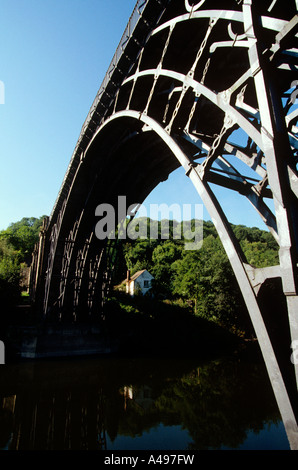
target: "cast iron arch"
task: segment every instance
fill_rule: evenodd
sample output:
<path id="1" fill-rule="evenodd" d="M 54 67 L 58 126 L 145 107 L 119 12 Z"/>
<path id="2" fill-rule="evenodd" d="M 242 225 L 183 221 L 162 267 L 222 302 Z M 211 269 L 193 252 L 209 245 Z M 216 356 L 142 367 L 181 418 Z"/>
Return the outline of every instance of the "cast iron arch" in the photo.
<path id="1" fill-rule="evenodd" d="M 259 307 L 258 292 L 269 278 L 280 278 L 288 312 L 288 322 L 293 346 L 298 342 L 297 250 L 298 240 L 297 109 L 291 108 L 298 89 L 294 74 L 297 70 L 297 4 L 292 0 L 286 10 L 279 1 L 258 2 L 251 0 L 218 2 L 214 0 L 205 0 L 191 6 L 188 2 L 149 1 L 137 4 L 139 22 L 121 45 L 121 52 L 109 70 L 108 77 L 91 110 L 40 245 L 39 256 L 49 254 L 36 276 L 35 290 L 39 293 L 45 277 L 45 291 L 39 297 L 43 302 L 45 319 L 77 314 L 86 300 L 92 312 L 99 308 L 96 293 L 101 292 L 101 300 L 107 293 L 111 247 L 94 236 L 95 206 L 102 202 L 116 204 L 117 195 L 127 195 L 128 203 L 141 202 L 154 187 L 181 164 L 191 180 L 213 220 L 235 273 L 256 332 L 275 394 L 292 447 L 298 447 L 296 417 L 298 364 L 294 364 L 293 371 L 296 376 L 295 395 L 290 397 Z M 246 196 L 253 205 L 279 244 L 279 265 L 260 270 L 248 265 L 236 241 L 223 211 L 210 188 L 209 182 L 219 184 Z M 237 158 L 256 174 L 256 179 L 245 177 L 224 155 Z M 228 138 L 237 127 L 246 133 L 246 146 L 234 145 Z M 290 361 L 291 346 L 283 343 L 284 361 Z M 268 197 L 274 200 L 275 216 L 263 199 Z M 159 152 L 159 159 L 149 158 L 155 152 Z M 133 163 L 133 154 L 139 158 Z M 215 170 L 215 162 L 221 167 Z"/>

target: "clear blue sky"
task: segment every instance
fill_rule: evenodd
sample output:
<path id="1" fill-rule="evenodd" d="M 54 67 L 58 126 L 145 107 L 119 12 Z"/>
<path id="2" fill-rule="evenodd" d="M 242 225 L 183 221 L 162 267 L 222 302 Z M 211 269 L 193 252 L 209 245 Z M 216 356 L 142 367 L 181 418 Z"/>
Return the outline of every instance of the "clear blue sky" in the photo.
<path id="1" fill-rule="evenodd" d="M 0 231 L 23 217 L 38 217 L 50 214 L 85 119 L 107 70 L 135 4 L 135 0 L 1 0 L 0 27 L 0 81 L 5 85 L 5 101 L 0 107 Z M 148 199 L 148 203 L 200 203 L 199 199 L 189 180 L 184 176 L 183 171 L 178 171 L 156 189 Z M 247 204 L 244 209 L 243 200 L 225 190 L 220 190 L 219 195 L 231 222 L 264 228 L 254 210 Z M 204 219 L 210 219 L 205 210 Z"/>

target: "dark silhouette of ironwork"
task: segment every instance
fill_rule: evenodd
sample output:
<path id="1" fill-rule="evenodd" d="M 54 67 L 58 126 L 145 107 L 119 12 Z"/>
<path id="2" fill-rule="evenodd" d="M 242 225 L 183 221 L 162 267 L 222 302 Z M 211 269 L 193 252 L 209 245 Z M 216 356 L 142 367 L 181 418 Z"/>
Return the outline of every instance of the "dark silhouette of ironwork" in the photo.
<path id="1" fill-rule="evenodd" d="M 182 166 L 202 199 L 215 225 L 235 273 L 255 330 L 276 398 L 292 448 L 298 448 L 297 417 L 297 398 L 298 366 L 295 354 L 298 343 L 297 250 L 298 243 L 297 111 L 297 52 L 298 30 L 297 1 L 262 0 L 202 0 L 195 3 L 188 0 L 139 0 L 84 124 L 51 215 L 43 227 L 31 274 L 31 295 L 47 321 L 83 321 L 86 317 L 96 319 L 101 313 L 100 307 L 108 293 L 113 266 L 115 240 L 99 240 L 95 235 L 95 209 L 99 203 L 108 203 L 117 208 L 118 195 L 126 195 L 128 205 L 141 201 L 175 169 Z M 220 185 L 247 198 L 279 244 L 279 265 L 261 269 L 249 265 L 235 237 L 219 201 L 215 197 L 210 184 Z M 266 312 L 266 305 L 259 300 L 269 280 L 276 280 L 286 311 Z M 277 343 L 271 331 L 272 327 L 279 328 Z"/>

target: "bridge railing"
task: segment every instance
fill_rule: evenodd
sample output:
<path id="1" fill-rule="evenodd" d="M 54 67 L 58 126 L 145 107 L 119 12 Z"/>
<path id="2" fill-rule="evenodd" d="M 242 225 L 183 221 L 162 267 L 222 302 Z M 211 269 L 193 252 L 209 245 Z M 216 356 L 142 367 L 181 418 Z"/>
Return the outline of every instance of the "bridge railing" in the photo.
<path id="1" fill-rule="evenodd" d="M 126 27 L 113 57 L 99 89 L 83 125 L 75 149 L 71 158 L 64 178 L 54 205 L 50 218 L 50 225 L 52 219 L 54 219 L 61 206 L 61 201 L 67 193 L 71 181 L 80 159 L 80 156 L 87 146 L 100 122 L 103 118 L 105 114 L 106 108 L 103 104 L 102 108 L 103 112 L 99 112 L 100 104 L 112 79 L 112 76 L 118 65 L 122 57 L 129 42 L 130 41 L 137 26 L 149 1 L 150 0 L 137 0 L 136 4 Z M 127 73 L 128 71 L 123 71 L 123 73 Z M 118 84 L 120 88 L 121 83 Z"/>

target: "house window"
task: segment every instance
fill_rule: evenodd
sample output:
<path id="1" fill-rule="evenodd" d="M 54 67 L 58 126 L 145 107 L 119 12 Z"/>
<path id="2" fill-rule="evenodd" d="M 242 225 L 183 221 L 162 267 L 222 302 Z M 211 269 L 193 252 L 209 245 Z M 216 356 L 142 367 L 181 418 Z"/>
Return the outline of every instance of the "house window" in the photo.
<path id="1" fill-rule="evenodd" d="M 146 288 L 150 287 L 150 281 L 148 280 L 144 280 L 144 288 Z"/>

